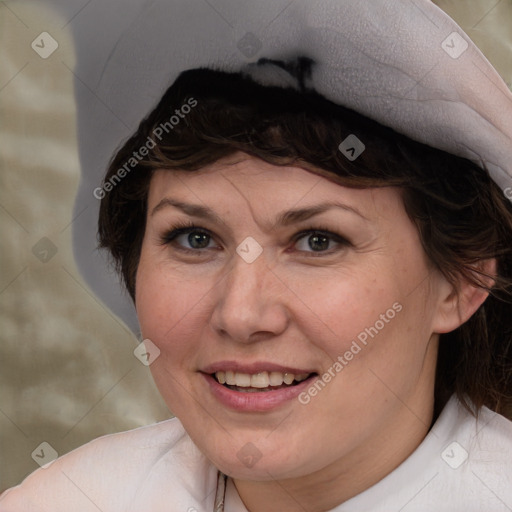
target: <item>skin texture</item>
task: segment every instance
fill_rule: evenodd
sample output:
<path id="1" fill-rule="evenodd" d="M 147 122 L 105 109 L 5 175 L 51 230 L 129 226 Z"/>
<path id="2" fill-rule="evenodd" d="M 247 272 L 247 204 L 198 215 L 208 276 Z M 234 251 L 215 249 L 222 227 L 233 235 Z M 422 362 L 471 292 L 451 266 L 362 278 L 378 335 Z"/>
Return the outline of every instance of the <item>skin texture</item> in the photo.
<path id="1" fill-rule="evenodd" d="M 434 378 L 439 333 L 451 331 L 470 317 L 487 295 L 461 283 L 459 295 L 426 258 L 415 228 L 403 208 L 399 190 L 392 188 L 354 190 L 297 167 L 277 167 L 240 153 L 195 172 L 158 170 L 152 178 L 149 195 L 147 224 L 137 276 L 136 305 L 143 335 L 159 347 L 161 354 L 150 367 L 163 398 L 202 452 L 222 471 L 230 476 L 249 511 L 327 511 L 377 482 L 409 456 L 425 437 L 432 423 Z M 359 334 L 375 324 L 395 303 L 402 307 L 378 331 L 306 405 L 294 399 L 268 412 L 242 412 L 229 409 L 215 399 L 199 370 L 210 364 L 228 359 L 244 363 L 264 361 L 316 371 L 320 376 L 348 351 Z M 166 245 L 162 240 L 176 222 L 190 222 L 213 233 L 205 248 L 193 249 L 186 233 Z M 276 224 L 277 215 L 288 210 L 313 206 L 334 200 L 345 205 L 288 225 Z M 164 202 L 163 198 L 210 207 L 222 220 L 198 218 Z M 310 245 L 314 233 L 296 234 L 309 229 L 328 230 L 348 240 L 349 244 L 338 243 L 334 237 L 320 252 Z M 263 247 L 262 254 L 249 264 L 235 252 L 238 245 L 249 235 Z M 237 456 L 247 450 L 247 443 L 253 443 L 261 458 L 250 468 Z"/>

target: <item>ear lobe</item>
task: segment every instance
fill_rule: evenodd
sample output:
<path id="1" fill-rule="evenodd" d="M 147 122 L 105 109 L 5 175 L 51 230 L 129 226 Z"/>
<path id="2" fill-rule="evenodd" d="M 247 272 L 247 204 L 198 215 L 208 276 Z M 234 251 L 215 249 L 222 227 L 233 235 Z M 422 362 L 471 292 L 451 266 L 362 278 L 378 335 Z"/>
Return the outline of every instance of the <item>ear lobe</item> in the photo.
<path id="1" fill-rule="evenodd" d="M 445 286 L 441 294 L 439 307 L 433 327 L 436 334 L 448 333 L 456 329 L 470 319 L 487 298 L 489 294 L 488 290 L 494 285 L 497 272 L 497 266 L 495 258 L 482 260 L 474 267 L 473 273 L 475 277 L 475 281 L 481 283 L 479 287 L 462 276 L 455 286 L 445 281 Z"/>

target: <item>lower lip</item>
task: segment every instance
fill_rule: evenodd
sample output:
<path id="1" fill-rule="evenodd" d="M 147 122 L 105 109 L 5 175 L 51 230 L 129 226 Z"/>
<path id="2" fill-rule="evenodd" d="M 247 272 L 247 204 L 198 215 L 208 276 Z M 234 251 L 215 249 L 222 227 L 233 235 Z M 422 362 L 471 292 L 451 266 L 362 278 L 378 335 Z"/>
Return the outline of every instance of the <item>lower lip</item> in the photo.
<path id="1" fill-rule="evenodd" d="M 295 385 L 270 391 L 254 392 L 241 392 L 227 388 L 219 383 L 212 375 L 202 373 L 213 394 L 220 403 L 234 410 L 248 412 L 262 412 L 274 409 L 296 398 L 302 392 L 311 385 L 318 376 L 314 375 Z"/>

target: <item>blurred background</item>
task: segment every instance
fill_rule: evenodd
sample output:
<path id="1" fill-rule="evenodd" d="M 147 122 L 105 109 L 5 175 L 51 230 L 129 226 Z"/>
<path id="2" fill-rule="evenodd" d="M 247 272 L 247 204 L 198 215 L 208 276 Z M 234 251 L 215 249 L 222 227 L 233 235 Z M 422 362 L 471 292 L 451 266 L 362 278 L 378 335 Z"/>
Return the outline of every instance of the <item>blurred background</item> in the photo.
<path id="1" fill-rule="evenodd" d="M 0 0 L 0 229 L 2 234 L 0 256 L 0 337 L 0 491 L 18 483 L 37 467 L 41 443 L 46 442 L 60 455 L 100 435 L 129 429 L 165 419 L 171 416 L 155 388 L 148 369 L 132 353 L 138 341 L 134 334 L 100 302 L 88 288 L 76 268 L 72 251 L 73 208 L 80 177 L 77 143 L 73 66 L 74 52 L 69 27 L 81 11 L 63 20 L 45 7 L 45 1 Z M 449 0 L 435 2 L 459 23 L 501 74 L 508 86 L 512 89 L 512 0 Z M 84 0 L 82 9 L 86 9 L 89 1 Z"/>

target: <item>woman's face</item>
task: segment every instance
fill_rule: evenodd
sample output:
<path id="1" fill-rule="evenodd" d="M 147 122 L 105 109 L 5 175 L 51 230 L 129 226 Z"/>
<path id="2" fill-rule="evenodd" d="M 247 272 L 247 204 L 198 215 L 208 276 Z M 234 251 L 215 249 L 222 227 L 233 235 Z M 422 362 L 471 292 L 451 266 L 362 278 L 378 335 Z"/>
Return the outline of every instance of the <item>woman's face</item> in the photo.
<path id="1" fill-rule="evenodd" d="M 428 263 L 415 228 L 405 211 L 397 188 L 350 189 L 297 167 L 277 167 L 241 153 L 195 172 L 158 170 L 153 176 L 149 191 L 147 224 L 136 281 L 136 305 L 143 336 L 158 346 L 161 355 L 150 365 L 154 379 L 169 408 L 179 418 L 196 444 L 222 471 L 234 477 L 261 480 L 298 477 L 322 470 L 366 462 L 377 466 L 398 451 L 405 458 L 427 432 L 432 418 L 433 390 L 440 305 L 448 285 Z M 230 387 L 217 382 L 227 380 Z"/>

